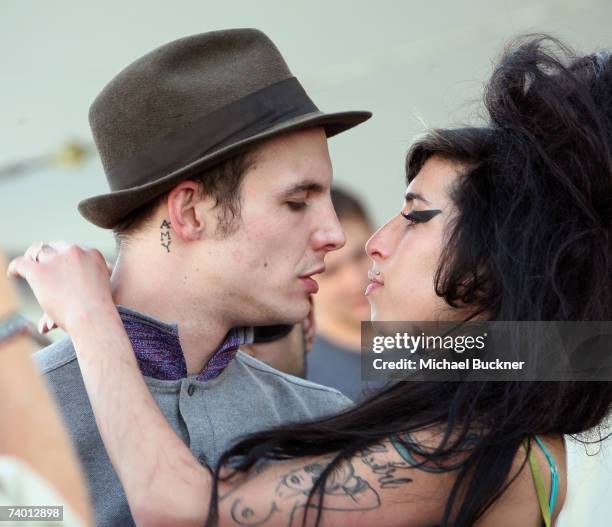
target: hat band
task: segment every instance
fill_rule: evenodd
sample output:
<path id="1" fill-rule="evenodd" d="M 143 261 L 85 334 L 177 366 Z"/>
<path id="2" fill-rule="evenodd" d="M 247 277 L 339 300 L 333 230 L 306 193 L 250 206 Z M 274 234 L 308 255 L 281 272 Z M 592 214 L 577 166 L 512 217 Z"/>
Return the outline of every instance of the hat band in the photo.
<path id="1" fill-rule="evenodd" d="M 260 133 L 277 124 L 318 110 L 294 76 L 261 89 L 195 120 L 187 126 L 180 128 L 106 172 L 111 191 L 124 190 L 157 180 L 211 153 Z"/>

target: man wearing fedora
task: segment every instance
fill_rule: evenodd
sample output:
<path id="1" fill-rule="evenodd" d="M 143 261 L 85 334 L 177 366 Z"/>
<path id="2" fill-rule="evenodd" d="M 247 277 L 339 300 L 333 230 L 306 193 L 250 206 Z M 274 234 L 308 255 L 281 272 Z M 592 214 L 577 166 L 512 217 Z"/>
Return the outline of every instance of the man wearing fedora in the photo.
<path id="1" fill-rule="evenodd" d="M 118 244 L 118 258 L 112 277 L 113 295 L 145 381 L 168 422 L 202 464 L 213 466 L 222 452 L 241 435 L 293 420 L 304 420 L 340 410 L 351 402 L 338 392 L 282 373 L 237 350 L 253 340 L 253 326 L 296 323 L 307 317 L 310 297 L 319 288 L 313 276 L 323 271 L 325 254 L 344 245 L 344 237 L 330 199 L 332 172 L 326 139 L 369 119 L 369 112 L 322 113 L 311 101 L 272 42 L 260 30 L 240 29 L 193 35 L 159 47 L 126 67 L 102 90 L 90 108 L 90 122 L 111 192 L 87 199 L 78 206 L 83 216 L 94 224 L 114 231 Z M 100 438 L 72 344 L 67 338 L 39 352 L 36 358 L 56 396 L 88 478 L 98 525 L 133 525 L 126 497 Z"/>

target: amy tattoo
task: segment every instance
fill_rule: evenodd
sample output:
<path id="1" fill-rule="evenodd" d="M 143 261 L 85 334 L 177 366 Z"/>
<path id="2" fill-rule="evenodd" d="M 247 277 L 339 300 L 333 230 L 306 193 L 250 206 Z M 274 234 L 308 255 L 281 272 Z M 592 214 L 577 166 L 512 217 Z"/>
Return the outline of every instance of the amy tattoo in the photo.
<path id="1" fill-rule="evenodd" d="M 404 460 L 394 460 L 389 454 L 389 450 L 385 444 L 381 443 L 371 445 L 359 453 L 364 464 L 368 466 L 377 477 L 381 489 L 390 488 L 396 488 L 401 485 L 413 482 L 412 478 L 407 476 L 406 471 L 412 468 L 411 464 Z"/>
<path id="2" fill-rule="evenodd" d="M 327 458 L 311 463 L 282 475 L 269 502 L 254 501 L 245 496 L 236 496 L 233 491 L 221 499 L 233 498 L 229 506 L 232 520 L 240 526 L 257 527 L 267 525 L 272 518 L 281 515 L 287 523 L 287 527 L 293 527 L 300 524 L 299 516 L 308 508 L 314 507 L 318 499 L 314 496 L 314 503 L 309 503 L 308 498 L 313 487 L 331 460 Z M 334 468 L 327 478 L 321 490 L 323 496 L 322 511 L 365 511 L 378 508 L 382 502 L 380 496 L 367 481 L 359 476 L 351 462 L 342 462 Z"/>
<path id="3" fill-rule="evenodd" d="M 167 253 L 170 253 L 171 235 L 170 233 L 171 223 L 164 219 L 160 227 L 161 231 L 160 236 L 161 245 L 166 249 Z"/>

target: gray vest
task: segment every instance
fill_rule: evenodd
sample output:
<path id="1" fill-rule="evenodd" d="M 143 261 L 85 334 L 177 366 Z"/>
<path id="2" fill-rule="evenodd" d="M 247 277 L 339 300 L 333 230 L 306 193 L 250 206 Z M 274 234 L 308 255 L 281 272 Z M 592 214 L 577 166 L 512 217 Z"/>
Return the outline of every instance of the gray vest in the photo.
<path id="1" fill-rule="evenodd" d="M 195 374 L 179 380 L 161 380 L 145 377 L 146 382 L 154 398 L 171 426 L 202 464 L 214 466 L 222 453 L 242 435 L 285 423 L 311 419 L 336 412 L 349 406 L 352 402 L 335 389 L 325 387 L 282 373 L 239 351 L 235 358 L 217 378 L 203 382 L 195 380 Z M 106 452 L 97 428 L 72 344 L 67 338 L 36 353 L 35 358 L 54 394 L 87 477 L 97 526 L 134 526 L 125 494 Z"/>

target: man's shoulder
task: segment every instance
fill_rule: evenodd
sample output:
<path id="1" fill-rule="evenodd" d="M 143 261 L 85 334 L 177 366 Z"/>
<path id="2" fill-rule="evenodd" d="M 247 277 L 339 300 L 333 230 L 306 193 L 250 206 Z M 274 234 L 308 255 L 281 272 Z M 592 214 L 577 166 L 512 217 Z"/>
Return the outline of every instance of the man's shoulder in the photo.
<path id="1" fill-rule="evenodd" d="M 280 371 L 257 359 L 239 350 L 235 359 L 242 369 L 249 372 L 252 376 L 262 380 L 268 386 L 279 391 L 288 392 L 292 392 L 299 397 L 309 400 L 315 399 L 323 401 L 328 401 L 339 408 L 351 405 L 352 401 L 338 390 L 334 388 L 318 384 Z"/>
<path id="2" fill-rule="evenodd" d="M 71 365 L 76 365 L 77 358 L 74 348 L 70 339 L 68 337 L 58 341 L 35 353 L 33 357 L 41 373 L 45 375 L 62 368 Z"/>

